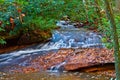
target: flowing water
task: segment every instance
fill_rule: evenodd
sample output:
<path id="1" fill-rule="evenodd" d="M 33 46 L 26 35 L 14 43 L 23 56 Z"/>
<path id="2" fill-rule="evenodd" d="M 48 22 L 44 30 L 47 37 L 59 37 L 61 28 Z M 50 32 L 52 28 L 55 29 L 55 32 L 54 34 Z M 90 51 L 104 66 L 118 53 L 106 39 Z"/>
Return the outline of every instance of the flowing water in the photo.
<path id="1" fill-rule="evenodd" d="M 65 62 L 59 64 L 51 67 L 51 69 L 46 72 L 41 72 L 26 74 L 12 74 L 8 72 L 11 70 L 16 68 L 13 66 L 28 66 L 30 61 L 40 55 L 43 55 L 50 51 L 56 51 L 57 49 L 64 48 L 77 48 L 96 47 L 100 48 L 104 47 L 104 46 L 101 41 L 102 36 L 98 34 L 93 32 L 88 31 L 84 29 L 81 29 L 75 28 L 72 24 L 68 24 L 68 23 L 64 21 L 61 21 L 57 23 L 57 26 L 62 27 L 60 28 L 62 29 L 53 31 L 53 35 L 50 41 L 44 44 L 40 44 L 23 49 L 7 53 L 3 54 L 0 55 L 0 80 L 109 80 L 109 77 L 98 74 L 99 75 L 94 76 L 94 74 L 83 73 L 75 72 L 72 73 L 68 72 L 60 72 L 58 71 L 60 67 L 61 66 L 65 64 Z M 27 76 L 24 76 L 25 75 Z"/>

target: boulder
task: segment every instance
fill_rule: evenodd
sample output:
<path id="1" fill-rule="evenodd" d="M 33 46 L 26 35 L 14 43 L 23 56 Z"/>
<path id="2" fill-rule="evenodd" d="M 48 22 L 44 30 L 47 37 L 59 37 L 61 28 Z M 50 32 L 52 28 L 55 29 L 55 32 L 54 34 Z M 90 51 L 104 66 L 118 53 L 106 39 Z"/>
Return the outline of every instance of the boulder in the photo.
<path id="1" fill-rule="evenodd" d="M 26 72 L 26 71 L 28 72 L 30 71 L 31 73 L 31 70 L 38 71 L 50 69 L 53 66 L 55 66 L 60 64 L 64 62 L 66 63 L 62 65 L 58 68 L 62 68 L 61 67 L 65 70 L 67 71 L 71 71 L 78 70 L 88 72 L 104 69 L 105 71 L 105 68 L 100 68 L 105 66 L 102 65 L 108 64 L 112 64 L 112 70 L 114 67 L 114 63 L 113 65 L 114 61 L 113 51 L 111 48 L 111 50 L 103 48 L 89 48 L 79 49 L 75 49 L 69 48 L 71 49 L 61 49 L 57 51 L 50 52 L 47 54 L 40 56 L 39 56 L 30 62 L 30 65 L 26 67 L 21 68 L 21 71 Z M 106 69 L 110 68 L 111 69 L 110 65 L 109 67 L 108 65 Z M 86 71 L 87 67 L 89 70 Z M 90 68 L 92 67 L 94 66 L 94 68 Z"/>
<path id="2" fill-rule="evenodd" d="M 91 49 L 91 48 L 87 49 L 82 49 L 81 51 L 75 52 L 75 55 L 70 57 L 67 61 L 67 62 L 64 66 L 65 70 L 72 70 L 81 69 L 87 67 L 95 66 L 96 65 L 100 65 L 101 63 L 101 65 L 110 63 L 114 63 L 114 59 L 113 50 L 104 49 L 94 48 Z"/>

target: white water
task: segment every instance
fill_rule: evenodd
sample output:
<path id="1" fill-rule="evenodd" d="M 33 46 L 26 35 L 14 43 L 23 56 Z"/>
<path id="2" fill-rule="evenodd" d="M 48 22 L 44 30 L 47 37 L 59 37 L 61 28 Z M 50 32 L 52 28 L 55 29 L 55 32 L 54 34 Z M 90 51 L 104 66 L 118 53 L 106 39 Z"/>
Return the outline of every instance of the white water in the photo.
<path id="1" fill-rule="evenodd" d="M 52 66 L 49 70 L 46 71 L 49 72 L 56 72 L 63 71 L 63 69 L 61 68 L 65 63 L 66 65 L 66 62 L 62 62 L 62 63 Z"/>

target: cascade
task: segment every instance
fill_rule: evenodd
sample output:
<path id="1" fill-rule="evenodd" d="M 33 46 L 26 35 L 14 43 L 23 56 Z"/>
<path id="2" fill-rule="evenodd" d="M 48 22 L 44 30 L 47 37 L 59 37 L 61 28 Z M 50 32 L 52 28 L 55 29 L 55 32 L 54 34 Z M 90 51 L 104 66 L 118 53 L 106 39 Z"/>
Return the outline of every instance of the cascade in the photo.
<path id="1" fill-rule="evenodd" d="M 102 39 L 101 35 L 98 34 L 93 32 L 89 31 L 83 29 L 75 28 L 76 27 L 68 22 L 64 21 L 60 21 L 55 24 L 61 28 L 58 30 L 53 31 L 53 33 L 52 37 L 50 41 L 44 44 L 39 44 L 35 46 L 30 47 L 23 49 L 11 52 L 5 54 L 1 54 L 0 57 L 0 66 L 12 65 L 12 64 L 14 65 L 18 64 L 19 65 L 25 65 L 23 66 L 27 65 L 30 60 L 36 56 L 43 54 L 50 51 L 50 50 L 54 50 L 62 48 L 82 48 L 93 47 L 97 47 L 101 48 L 104 47 L 103 43 L 101 41 L 101 37 Z M 51 70 L 59 70 L 60 67 L 66 63 L 64 61 L 63 63 L 56 65 L 51 68 Z M 27 61 L 26 59 L 27 57 Z"/>

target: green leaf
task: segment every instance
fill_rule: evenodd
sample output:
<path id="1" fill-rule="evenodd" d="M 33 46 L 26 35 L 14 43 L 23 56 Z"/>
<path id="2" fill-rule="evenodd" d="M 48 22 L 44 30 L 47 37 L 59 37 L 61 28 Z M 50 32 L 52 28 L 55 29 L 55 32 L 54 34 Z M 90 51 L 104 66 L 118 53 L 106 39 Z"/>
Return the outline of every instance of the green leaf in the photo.
<path id="1" fill-rule="evenodd" d="M 6 41 L 4 39 L 0 39 L 0 44 L 6 44 Z"/>

